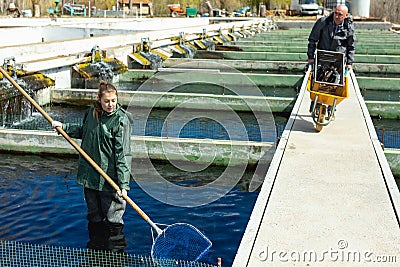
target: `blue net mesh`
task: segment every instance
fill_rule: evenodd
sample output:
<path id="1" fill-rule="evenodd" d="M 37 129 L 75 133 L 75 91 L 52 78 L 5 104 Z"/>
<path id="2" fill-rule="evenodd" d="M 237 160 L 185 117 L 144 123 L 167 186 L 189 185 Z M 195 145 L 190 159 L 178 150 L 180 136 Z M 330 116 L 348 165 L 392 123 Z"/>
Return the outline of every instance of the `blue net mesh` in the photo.
<path id="1" fill-rule="evenodd" d="M 0 240 L 0 266 L 3 267 L 161 267 L 218 267 L 211 264 L 199 262 L 193 262 L 182 260 L 177 260 L 163 259 L 156 262 L 149 256 L 121 253 L 113 253 L 109 251 L 98 251 L 81 248 L 75 248 L 43 245 L 10 241 Z"/>
<path id="2" fill-rule="evenodd" d="M 202 233 L 192 225 L 183 223 L 176 223 L 165 228 L 161 234 L 156 237 L 153 244 L 151 254 L 154 260 L 157 264 L 157 266 L 167 266 L 168 259 L 191 261 L 196 261 L 203 257 L 209 250 L 212 245 L 211 241 Z"/>

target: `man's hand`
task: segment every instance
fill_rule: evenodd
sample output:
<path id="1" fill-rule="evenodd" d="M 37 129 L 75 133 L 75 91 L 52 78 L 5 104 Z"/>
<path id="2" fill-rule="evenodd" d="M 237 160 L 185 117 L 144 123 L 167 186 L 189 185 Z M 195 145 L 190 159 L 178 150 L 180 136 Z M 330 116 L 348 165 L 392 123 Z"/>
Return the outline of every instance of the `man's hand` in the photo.
<path id="1" fill-rule="evenodd" d="M 352 69 L 352 65 L 347 65 L 344 67 L 350 70 Z"/>
<path id="2" fill-rule="evenodd" d="M 308 59 L 308 64 L 314 64 L 314 59 Z"/>

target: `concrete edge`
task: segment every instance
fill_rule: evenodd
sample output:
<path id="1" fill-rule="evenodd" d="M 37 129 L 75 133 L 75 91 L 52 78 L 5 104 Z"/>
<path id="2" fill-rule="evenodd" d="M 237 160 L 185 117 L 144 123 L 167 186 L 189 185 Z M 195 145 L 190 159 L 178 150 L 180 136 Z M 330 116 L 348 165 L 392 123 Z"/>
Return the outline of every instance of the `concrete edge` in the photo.
<path id="1" fill-rule="evenodd" d="M 128 91 L 120 90 L 120 102 L 124 105 L 130 104 L 137 107 L 149 107 L 150 103 L 152 107 L 175 107 L 183 101 L 185 97 L 194 96 L 198 98 L 203 97 L 216 99 L 230 105 L 231 108 L 236 111 L 249 111 L 249 109 L 240 105 L 234 104 L 238 100 L 246 100 L 247 103 L 251 103 L 252 110 L 261 111 L 265 111 L 265 101 L 267 99 L 271 112 L 286 112 L 292 109 L 296 99 L 292 97 L 273 97 L 220 95 L 193 93 L 161 92 L 139 91 Z M 50 103 L 75 105 L 78 103 L 85 105 L 91 105 L 97 93 L 97 89 L 58 88 L 51 88 L 51 92 L 44 88 L 42 95 L 37 97 L 36 101 L 41 105 L 45 105 Z M 386 101 L 381 101 L 365 100 L 370 115 L 375 116 L 380 116 L 386 119 L 398 119 L 399 116 L 398 111 L 400 107 L 400 102 Z M 199 108 L 209 109 L 209 102 L 203 104 Z M 71 99 L 65 96 L 69 91 L 71 95 Z M 132 99 L 134 95 L 138 99 Z M 213 105 L 213 109 L 217 108 Z"/>
<path id="2" fill-rule="evenodd" d="M 198 34 L 203 32 L 204 28 L 210 35 L 213 31 L 216 35 L 220 30 L 227 31 L 233 27 L 250 27 L 256 23 L 262 23 L 268 21 L 265 17 L 264 19 L 235 21 L 216 24 L 209 24 L 208 20 L 204 20 L 197 25 L 189 25 L 178 29 L 172 28 L 153 31 L 143 31 L 132 34 L 123 34 L 100 36 L 96 36 L 89 38 L 82 38 L 67 40 L 60 42 L 57 41 L 45 43 L 24 44 L 16 46 L 0 47 L 0 59 L 7 58 L 10 53 L 14 55 L 18 59 L 19 63 L 27 63 L 32 61 L 40 61 L 45 59 L 57 57 L 64 54 L 59 51 L 69 51 L 68 55 L 80 54 L 87 51 L 96 44 L 103 50 L 107 50 L 108 54 L 117 58 L 126 63 L 126 56 L 121 57 L 117 51 L 119 49 L 126 51 L 132 51 L 132 44 L 140 43 L 142 38 L 149 38 L 152 43 L 153 48 L 165 45 L 165 42 L 171 43 L 171 38 L 179 36 L 179 32 L 183 31 L 188 35 L 193 35 L 193 38 L 198 38 Z M 26 46 L 30 47 L 31 51 L 26 51 Z M 38 62 L 34 67 L 41 68 Z M 188 40 L 192 39 L 188 36 L 185 36 Z M 82 50 L 83 46 L 87 49 Z"/>
<path id="3" fill-rule="evenodd" d="M 291 108 L 296 99 L 288 97 L 273 97 L 251 96 L 224 95 L 192 93 L 160 92 L 140 91 L 125 91 L 121 90 L 119 93 L 119 101 L 122 105 L 126 106 L 162 108 L 174 108 L 179 106 L 183 109 L 182 103 L 186 102 L 191 103 L 196 99 L 197 109 L 216 110 L 226 110 L 226 105 L 235 111 L 249 111 L 272 112 L 284 112 Z M 78 104 L 83 105 L 91 105 L 97 93 L 97 89 L 54 89 L 51 90 L 51 103 L 74 105 Z M 210 98 L 225 104 L 223 105 L 215 105 L 215 102 L 209 102 Z M 38 101 L 42 104 L 46 101 Z"/>
<path id="4" fill-rule="evenodd" d="M 370 22 L 358 21 L 354 21 L 354 22 L 356 29 L 371 30 L 389 30 L 393 27 L 391 22 Z M 277 20 L 276 23 L 279 28 L 310 28 L 314 25 L 315 21 L 315 20 L 290 21 L 279 20 Z"/>
<path id="5" fill-rule="evenodd" d="M 400 194 L 399 190 L 392 173 L 383 149 L 377 135 L 370 115 L 366 104 L 361 94 L 357 80 L 352 70 L 350 73 L 355 89 L 355 91 L 365 119 L 371 140 L 373 146 L 382 172 L 383 178 L 387 188 L 388 192 L 399 226 L 400 226 Z"/>
<path id="6" fill-rule="evenodd" d="M 248 265 L 258 231 L 264 216 L 268 201 L 271 193 L 282 158 L 296 117 L 305 93 L 308 79 L 311 70 L 310 67 L 305 76 L 298 96 L 291 113 L 290 116 L 271 162 L 263 184 L 255 204 L 245 231 L 241 241 L 232 266 L 235 267 L 239 267 L 248 266 Z"/>
<path id="7" fill-rule="evenodd" d="M 386 101 L 382 101 L 366 100 L 365 103 L 371 116 L 379 116 L 385 119 L 399 119 L 400 115 L 399 113 L 400 107 L 400 102 Z"/>
<path id="8" fill-rule="evenodd" d="M 386 157 L 392 172 L 395 178 L 395 181 L 399 178 L 398 182 L 400 182 L 400 149 L 392 148 L 385 148 L 384 151 L 384 153 Z"/>
<path id="9" fill-rule="evenodd" d="M 255 165 L 268 154 L 275 144 L 270 142 L 237 141 L 225 140 L 174 138 L 151 137 L 145 136 L 132 136 L 131 141 L 132 153 L 135 159 L 175 160 L 182 161 L 188 161 L 201 164 L 205 163 L 220 166 L 228 166 Z M 50 131 L 27 130 L 13 129 L 0 129 L 0 151 L 9 153 L 40 154 L 71 155 L 78 155 L 78 153 L 62 136 Z M 81 140 L 72 139 L 79 145 Z"/>

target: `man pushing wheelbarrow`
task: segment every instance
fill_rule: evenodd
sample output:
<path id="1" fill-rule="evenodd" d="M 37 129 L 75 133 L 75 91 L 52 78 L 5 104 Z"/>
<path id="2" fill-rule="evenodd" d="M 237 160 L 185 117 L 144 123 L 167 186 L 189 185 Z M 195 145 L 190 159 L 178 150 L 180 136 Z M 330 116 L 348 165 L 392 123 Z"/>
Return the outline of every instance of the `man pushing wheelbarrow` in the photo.
<path id="1" fill-rule="evenodd" d="M 344 99 L 348 97 L 347 82 L 346 74 L 352 67 L 354 59 L 356 37 L 354 33 L 354 25 L 351 19 L 348 15 L 348 8 L 344 5 L 338 5 L 335 9 L 329 16 L 320 18 L 314 25 L 308 39 L 308 62 L 313 68 L 313 72 L 310 76 L 309 83 L 307 88 L 310 92 L 311 102 L 310 110 L 318 132 L 334 118 L 335 107 Z"/>
<path id="2" fill-rule="evenodd" d="M 307 90 L 310 92 L 311 104 L 310 109 L 311 115 L 316 126 L 316 131 L 321 131 L 323 126 L 327 125 L 334 119 L 336 107 L 341 101 L 348 97 L 348 86 L 347 71 L 344 73 L 344 54 L 339 52 L 334 52 L 322 50 L 317 50 L 315 64 L 313 68 L 313 72 L 309 75 L 307 86 Z"/>

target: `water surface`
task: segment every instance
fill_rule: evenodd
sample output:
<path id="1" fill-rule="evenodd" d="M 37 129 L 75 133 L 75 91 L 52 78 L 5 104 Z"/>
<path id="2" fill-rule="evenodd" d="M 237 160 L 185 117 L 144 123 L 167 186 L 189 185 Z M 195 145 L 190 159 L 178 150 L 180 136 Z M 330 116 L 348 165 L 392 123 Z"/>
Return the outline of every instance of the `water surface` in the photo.
<path id="1" fill-rule="evenodd" d="M 68 158 L 60 158 L 26 155 L 0 154 L 0 239 L 48 245 L 64 246 L 78 248 L 84 248 L 88 240 L 87 235 L 87 223 L 85 218 L 86 206 L 84 201 L 82 188 L 75 183 L 77 161 L 76 157 Z M 213 243 L 212 250 L 204 261 L 216 264 L 216 257 L 223 257 L 223 266 L 230 266 L 234 257 L 256 199 L 258 192 L 251 193 L 246 191 L 247 177 L 251 176 L 251 170 L 247 170 L 239 184 L 221 199 L 210 204 L 194 208 L 187 208 L 171 206 L 155 200 L 148 195 L 132 180 L 129 195 L 156 223 L 167 224 L 182 222 L 194 225 L 206 234 Z M 129 245 L 126 252 L 143 255 L 150 255 L 152 240 L 150 228 L 132 208 L 128 207 L 125 216 L 125 233 Z M 157 169 L 163 176 L 168 177 L 180 184 L 193 184 L 189 181 L 203 181 L 212 180 L 223 171 L 220 167 L 211 167 L 202 172 L 187 174 L 177 171 L 169 165 L 158 163 Z"/>

